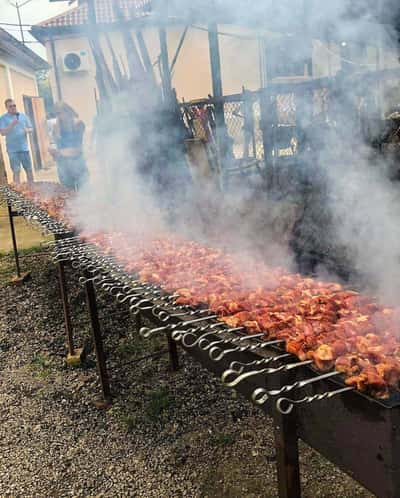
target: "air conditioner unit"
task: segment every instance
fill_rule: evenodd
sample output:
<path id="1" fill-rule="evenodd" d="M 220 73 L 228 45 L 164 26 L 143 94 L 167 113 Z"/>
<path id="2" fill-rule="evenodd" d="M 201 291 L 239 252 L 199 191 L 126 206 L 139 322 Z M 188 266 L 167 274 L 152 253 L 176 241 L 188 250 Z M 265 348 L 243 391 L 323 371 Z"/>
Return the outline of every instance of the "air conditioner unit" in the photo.
<path id="1" fill-rule="evenodd" d="M 89 56 L 88 51 L 84 50 L 79 50 L 77 51 L 72 51 L 64 53 L 62 57 L 62 66 L 64 72 L 80 72 L 89 70 Z"/>

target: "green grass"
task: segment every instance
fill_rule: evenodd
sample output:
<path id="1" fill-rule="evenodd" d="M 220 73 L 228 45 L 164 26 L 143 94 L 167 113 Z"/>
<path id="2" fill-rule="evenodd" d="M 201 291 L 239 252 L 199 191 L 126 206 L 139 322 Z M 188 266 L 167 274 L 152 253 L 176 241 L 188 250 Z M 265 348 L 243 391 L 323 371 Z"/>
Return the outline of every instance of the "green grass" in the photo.
<path id="1" fill-rule="evenodd" d="M 172 409 L 175 405 L 175 399 L 170 395 L 169 391 L 165 388 L 161 388 L 156 390 L 149 393 L 149 398 L 146 404 L 145 409 L 145 413 L 148 419 L 154 422 L 158 421 Z"/>
<path id="2" fill-rule="evenodd" d="M 48 357 L 44 355 L 40 354 L 38 354 L 32 359 L 31 363 L 31 367 L 37 376 L 43 379 L 47 379 L 51 373 L 53 368 L 51 363 Z"/>
<path id="3" fill-rule="evenodd" d="M 120 417 L 120 421 L 125 428 L 127 433 L 132 433 L 137 425 L 138 417 L 137 415 L 121 415 Z"/>
<path id="4" fill-rule="evenodd" d="M 166 421 L 171 411 L 176 405 L 176 401 L 166 388 L 161 388 L 147 393 L 144 400 L 131 399 L 129 402 L 125 400 L 122 406 L 113 406 L 108 412 L 123 428 L 128 433 L 133 432 L 138 425 L 152 425 Z"/>
<path id="5" fill-rule="evenodd" d="M 28 249 L 28 250 L 32 247 L 36 247 L 41 243 L 48 240 L 51 240 L 51 237 L 45 237 L 37 230 L 28 225 L 24 219 L 20 217 L 14 218 L 14 223 L 16 234 L 18 248 L 21 250 Z M 7 254 L 12 250 L 12 246 L 7 209 L 5 205 L 0 205 L 0 233 L 4 235 L 0 239 L 0 254 Z"/>
<path id="6" fill-rule="evenodd" d="M 13 276 L 15 276 L 15 265 L 14 261 L 9 259 L 10 258 L 1 258 L 0 261 L 0 284 L 3 285 L 7 285 L 10 281 Z"/>
<path id="7" fill-rule="evenodd" d="M 210 441 L 213 446 L 229 446 L 235 443 L 237 437 L 235 433 L 219 433 L 221 434 L 216 434 L 212 436 Z"/>
<path id="8" fill-rule="evenodd" d="M 0 340 L 0 353 L 3 352 L 7 352 L 11 347 L 10 343 L 8 341 L 4 340 Z"/>
<path id="9" fill-rule="evenodd" d="M 127 338 L 121 339 L 117 347 L 117 354 L 124 358 L 129 358 L 129 357 L 142 355 L 146 349 L 146 345 L 142 339 L 138 336 L 133 338 Z"/>
<path id="10" fill-rule="evenodd" d="M 28 247 L 22 248 L 20 249 L 19 247 L 18 252 L 19 256 L 25 256 L 38 253 L 43 252 L 44 248 L 44 246 L 40 244 L 39 244 Z M 5 251 L 0 251 L 0 257 L 10 257 L 14 258 L 14 255 L 13 250 L 11 250 L 4 252 Z"/>
<path id="11" fill-rule="evenodd" d="M 14 256 L 13 251 L 3 252 L 0 251 L 0 285 L 8 285 L 12 278 L 16 276 L 16 269 Z M 23 272 L 31 269 L 32 265 L 29 259 L 24 259 L 24 256 L 27 256 L 39 253 L 43 251 L 43 246 L 39 245 L 35 245 L 17 250 L 20 257 L 20 263 L 21 271 Z"/>

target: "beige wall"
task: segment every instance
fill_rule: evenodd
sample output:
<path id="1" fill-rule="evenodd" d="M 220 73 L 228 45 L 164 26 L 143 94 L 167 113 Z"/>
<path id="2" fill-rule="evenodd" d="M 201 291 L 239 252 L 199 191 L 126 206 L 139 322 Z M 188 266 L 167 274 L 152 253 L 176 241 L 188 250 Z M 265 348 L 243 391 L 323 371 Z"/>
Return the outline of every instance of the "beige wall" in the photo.
<path id="1" fill-rule="evenodd" d="M 10 72 L 12 88 L 13 88 L 14 99 L 18 107 L 22 111 L 24 111 L 23 96 L 37 96 L 38 94 L 36 82 L 33 76 L 28 76 L 17 71 L 18 70 L 11 69 Z"/>
<path id="2" fill-rule="evenodd" d="M 3 114 L 4 110 L 4 102 L 9 96 L 9 88 L 7 76 L 6 72 L 6 68 L 5 66 L 0 64 L 0 115 Z"/>
<path id="3" fill-rule="evenodd" d="M 91 126 L 93 117 L 96 113 L 95 94 L 95 87 L 96 89 L 94 62 L 92 58 L 87 39 L 83 37 L 74 37 L 76 38 L 58 39 L 54 41 L 57 58 L 57 63 L 59 71 L 61 92 L 63 100 L 74 108 L 85 122 L 87 126 Z M 64 72 L 62 66 L 62 60 L 65 53 L 76 50 L 87 50 L 89 54 L 89 72 L 85 71 L 73 73 Z M 57 101 L 57 89 L 55 81 L 54 72 L 50 71 L 50 81 L 54 98 Z M 50 44 L 46 44 L 48 62 L 53 66 Z"/>
<path id="4" fill-rule="evenodd" d="M 200 98 L 206 98 L 212 91 L 210 64 L 207 32 L 189 29 L 177 61 L 172 78 L 172 83 L 177 92 L 178 100 L 184 99 L 187 101 Z M 174 56 L 183 31 L 183 27 L 169 30 L 168 36 L 169 56 L 171 62 Z M 159 46 L 156 42 L 155 47 L 159 52 Z"/>
<path id="5" fill-rule="evenodd" d="M 244 28 L 220 25 L 220 32 L 238 36 L 219 35 L 223 90 L 225 94 L 240 93 L 243 87 L 254 91 L 261 87 L 260 58 L 262 50 L 255 34 Z M 212 93 L 208 40 L 208 31 L 191 27 L 188 32 L 172 76 L 172 83 L 177 92 L 178 99 L 187 101 L 206 97 Z M 61 61 L 64 53 L 82 49 L 90 51 L 85 36 L 55 40 L 55 45 L 63 100 L 72 105 L 86 123 L 89 133 L 96 110 L 94 94 L 96 86 L 94 61 L 90 54 L 90 68 L 88 72 L 68 73 L 63 71 Z M 333 43 L 328 45 L 317 40 L 313 41 L 313 76 L 318 77 L 335 75 L 341 66 L 339 47 Z M 158 32 L 155 28 L 146 28 L 143 33 L 152 62 L 156 63 L 160 52 Z M 184 28 L 178 25 L 169 28 L 168 35 L 169 56 L 172 61 Z M 118 59 L 127 68 L 126 56 L 121 34 L 113 31 L 109 36 Z M 112 71 L 111 54 L 105 39 L 101 36 L 101 42 L 108 65 Z M 385 56 L 385 67 L 392 66 L 395 56 Z M 54 95 L 57 95 L 54 75 L 50 75 Z M 51 64 L 51 52 L 49 43 L 46 43 L 48 58 Z M 155 63 L 154 72 L 159 80 L 159 68 Z M 269 37 L 278 36 L 269 32 L 265 43 L 267 46 Z M 368 56 L 368 63 L 373 62 L 374 56 Z"/>
<path id="6" fill-rule="evenodd" d="M 3 112 L 3 104 L 6 98 L 8 98 L 9 92 L 8 87 L 8 83 L 5 66 L 0 65 L 0 116 Z M 3 158 L 5 165 L 8 158 L 6 158 L 5 149 L 2 137 L 0 137 L 0 183 L 1 185 L 3 173 L 2 169 L 3 167 L 3 162 L 1 158 Z"/>
<path id="7" fill-rule="evenodd" d="M 233 26 L 226 26 L 220 25 L 219 30 L 223 33 L 228 33 L 236 36 L 221 35 L 219 39 L 221 58 L 221 68 L 223 88 L 224 94 L 233 94 L 241 92 L 243 86 L 249 90 L 258 90 L 261 86 L 260 61 L 260 51 L 259 42 L 252 31 L 247 29 Z"/>
<path id="8" fill-rule="evenodd" d="M 172 82 L 179 99 L 191 100 L 201 98 L 205 98 L 212 93 L 212 89 L 207 32 L 191 28 L 188 32 L 172 76 Z M 94 94 L 96 86 L 95 77 L 95 64 L 90 54 L 90 71 L 72 73 L 64 72 L 62 66 L 62 56 L 67 52 L 81 49 L 90 51 L 87 40 L 83 37 L 72 37 L 54 40 L 59 70 L 61 88 L 63 100 L 70 104 L 80 115 L 90 130 L 96 110 Z M 260 85 L 259 54 L 257 39 L 249 40 L 220 36 L 223 89 L 225 94 L 241 92 L 242 86 L 251 89 L 258 89 Z M 157 29 L 149 28 L 143 31 L 144 36 L 152 62 L 156 62 L 160 52 L 158 33 Z M 170 61 L 172 61 L 180 40 L 184 27 L 176 26 L 168 29 L 168 44 Z M 126 56 L 121 34 L 117 32 L 113 32 L 108 34 L 118 59 L 123 61 L 123 65 L 127 68 Z M 108 66 L 112 71 L 112 59 L 105 38 L 101 35 L 101 43 Z M 230 27 L 225 27 L 228 32 L 236 32 L 241 35 L 246 35 L 246 31 Z M 46 42 L 48 61 L 52 64 L 51 50 L 50 43 Z M 51 75 L 51 83 L 54 95 L 57 95 L 54 75 L 52 70 Z M 159 70 L 156 63 L 154 70 L 159 81 Z"/>
<path id="9" fill-rule="evenodd" d="M 5 112 L 4 103 L 4 99 L 11 97 L 15 99 L 18 107 L 22 112 L 24 111 L 23 102 L 23 95 L 34 96 L 38 95 L 36 82 L 34 73 L 26 70 L 19 70 L 14 67 L 8 67 L 9 77 L 7 74 L 7 69 L 5 63 L 3 65 L 0 60 L 0 115 Z M 12 176 L 9 164 L 8 157 L 6 153 L 5 139 L 1 136 L 0 142 L 6 166 L 6 174 L 10 182 Z"/>

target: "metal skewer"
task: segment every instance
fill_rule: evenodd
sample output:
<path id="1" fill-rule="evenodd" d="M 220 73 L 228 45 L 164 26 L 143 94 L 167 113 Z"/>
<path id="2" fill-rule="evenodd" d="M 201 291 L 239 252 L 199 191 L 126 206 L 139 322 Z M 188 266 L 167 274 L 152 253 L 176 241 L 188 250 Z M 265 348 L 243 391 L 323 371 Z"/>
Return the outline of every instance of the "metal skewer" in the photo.
<path id="1" fill-rule="evenodd" d="M 237 371 L 230 369 L 224 372 L 221 378 L 224 385 L 232 388 L 237 386 L 243 381 L 255 376 L 260 375 L 271 375 L 283 372 L 287 372 L 313 363 L 314 362 L 311 360 L 301 362 L 284 365 L 276 368 L 267 368 L 259 370 L 248 372 L 238 375 Z"/>
<path id="2" fill-rule="evenodd" d="M 255 390 L 252 395 L 252 401 L 256 404 L 260 406 L 266 403 L 270 397 L 274 397 L 279 396 L 283 394 L 292 392 L 293 390 L 300 389 L 307 386 L 320 381 L 340 375 L 338 371 L 328 373 L 302 381 L 298 381 L 292 384 L 283 386 L 283 387 L 277 390 L 268 390 L 261 388 Z"/>
<path id="3" fill-rule="evenodd" d="M 289 358 L 293 358 L 293 355 L 289 353 L 285 353 L 285 354 L 253 361 L 246 363 L 234 361 L 230 364 L 230 369 L 236 371 L 240 375 L 246 368 L 246 367 L 266 365 L 272 363 L 281 361 Z"/>
<path id="4" fill-rule="evenodd" d="M 354 391 L 356 389 L 353 387 L 348 387 L 337 390 L 305 397 L 299 400 L 294 400 L 284 397 L 278 399 L 276 403 L 276 407 L 279 412 L 284 415 L 287 415 L 291 413 L 295 405 L 307 404 L 311 403 L 315 401 L 321 401 L 327 399 L 329 399 L 342 394 L 346 392 Z"/>

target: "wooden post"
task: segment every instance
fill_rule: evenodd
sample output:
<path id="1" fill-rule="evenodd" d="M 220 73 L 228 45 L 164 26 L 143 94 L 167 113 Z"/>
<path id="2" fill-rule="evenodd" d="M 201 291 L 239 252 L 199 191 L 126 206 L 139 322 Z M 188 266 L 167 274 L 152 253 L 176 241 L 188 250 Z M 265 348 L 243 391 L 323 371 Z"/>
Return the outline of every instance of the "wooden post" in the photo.
<path id="1" fill-rule="evenodd" d="M 220 52 L 218 34 L 218 24 L 214 22 L 208 25 L 208 32 L 209 50 L 212 82 L 213 96 L 216 101 L 215 106 L 216 134 L 218 148 L 219 150 L 220 167 L 222 174 L 226 168 L 225 166 L 229 156 L 229 152 L 227 149 L 227 136 L 224 112 L 224 105 L 222 101 L 223 93 Z"/>
<path id="2" fill-rule="evenodd" d="M 61 101 L 63 97 L 62 93 L 60 77 L 58 64 L 57 61 L 56 51 L 54 39 L 51 36 L 50 40 L 50 44 L 51 54 L 52 61 L 51 62 L 54 74 L 55 84 L 56 82 L 56 88 L 57 92 L 56 93 L 58 102 L 59 101 Z"/>
<path id="3" fill-rule="evenodd" d="M 215 98 L 219 98 L 223 96 L 220 53 L 218 35 L 218 26 L 215 22 L 208 25 L 208 31 L 209 49 L 211 69 L 212 80 L 213 96 Z"/>
<path id="4" fill-rule="evenodd" d="M 162 85 L 164 98 L 167 103 L 172 107 L 173 97 L 172 84 L 168 52 L 167 33 L 163 18 L 162 25 L 159 29 L 159 33 L 160 51 L 161 52 L 160 59 L 162 71 Z"/>

